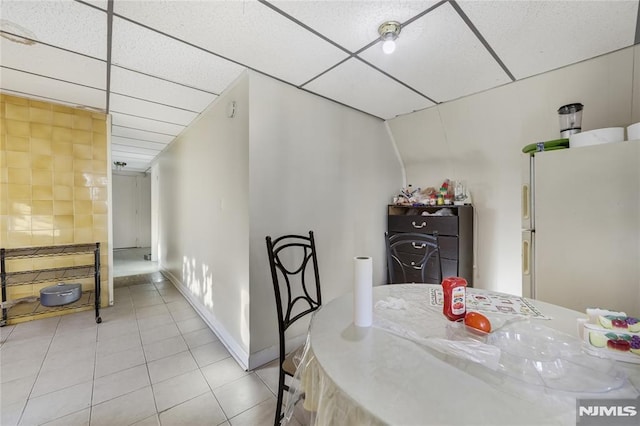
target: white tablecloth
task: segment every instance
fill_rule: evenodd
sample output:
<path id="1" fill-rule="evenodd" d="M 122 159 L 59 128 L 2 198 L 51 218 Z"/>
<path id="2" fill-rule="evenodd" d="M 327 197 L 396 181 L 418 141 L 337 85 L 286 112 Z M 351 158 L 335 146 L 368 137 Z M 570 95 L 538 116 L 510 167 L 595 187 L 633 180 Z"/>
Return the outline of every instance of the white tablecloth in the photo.
<path id="1" fill-rule="evenodd" d="M 450 322 L 442 315 L 441 307 L 429 306 L 427 292 L 432 285 L 409 284 L 374 287 L 374 301 L 402 300 L 410 304 L 410 309 L 395 310 L 387 308 L 374 310 L 374 327 L 358 328 L 353 325 L 353 294 L 347 294 L 328 303 L 315 314 L 310 327 L 306 351 L 299 373 L 301 388 L 305 393 L 305 408 L 315 412 L 315 425 L 376 425 L 380 424 L 403 425 L 576 425 L 576 397 L 607 398 L 637 398 L 640 387 L 640 367 L 636 364 L 619 363 L 619 369 L 630 377 L 622 388 L 604 393 L 579 394 L 549 390 L 495 375 L 490 369 L 473 362 L 444 354 L 420 343 L 423 337 L 445 335 L 445 329 Z M 536 308 L 553 319 L 535 321 L 564 333 L 577 336 L 576 319 L 584 314 L 534 300 Z M 413 330 L 409 336 L 400 336 L 407 329 Z M 392 330 L 390 324 L 400 325 L 399 330 Z"/>

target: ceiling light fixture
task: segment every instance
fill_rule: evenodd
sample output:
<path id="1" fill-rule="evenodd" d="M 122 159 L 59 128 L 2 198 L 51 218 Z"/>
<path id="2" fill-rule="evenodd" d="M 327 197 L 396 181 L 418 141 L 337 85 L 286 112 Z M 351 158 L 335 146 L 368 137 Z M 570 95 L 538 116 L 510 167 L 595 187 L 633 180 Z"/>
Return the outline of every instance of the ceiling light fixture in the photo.
<path id="1" fill-rule="evenodd" d="M 382 45 L 382 49 L 385 54 L 390 54 L 394 52 L 396 46 L 395 41 L 398 37 L 401 30 L 401 23 L 394 21 L 387 21 L 379 26 L 378 31 L 381 39 L 383 43 Z"/>
<path id="2" fill-rule="evenodd" d="M 114 166 L 115 166 L 116 170 L 121 170 L 128 164 L 125 162 L 120 161 L 117 161 L 113 162 Z"/>

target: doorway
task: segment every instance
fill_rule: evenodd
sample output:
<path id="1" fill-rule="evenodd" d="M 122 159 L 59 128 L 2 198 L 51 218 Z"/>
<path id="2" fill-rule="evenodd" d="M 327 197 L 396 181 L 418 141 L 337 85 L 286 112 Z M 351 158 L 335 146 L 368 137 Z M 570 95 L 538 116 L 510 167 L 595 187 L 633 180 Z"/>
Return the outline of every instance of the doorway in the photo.
<path id="1" fill-rule="evenodd" d="M 114 277 L 118 277 L 152 273 L 158 271 L 158 263 L 151 260 L 151 178 L 149 174 L 139 173 L 113 172 L 113 241 Z"/>

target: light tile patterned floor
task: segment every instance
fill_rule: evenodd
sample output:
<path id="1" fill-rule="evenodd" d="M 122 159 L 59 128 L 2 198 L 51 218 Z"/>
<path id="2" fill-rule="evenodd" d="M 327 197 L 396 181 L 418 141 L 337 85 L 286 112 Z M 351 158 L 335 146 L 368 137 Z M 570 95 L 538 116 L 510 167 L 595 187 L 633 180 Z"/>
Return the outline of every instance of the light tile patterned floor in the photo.
<path id="1" fill-rule="evenodd" d="M 277 366 L 271 363 L 252 372 L 244 371 L 172 284 L 159 273 L 117 278 L 114 292 L 115 306 L 101 310 L 102 324 L 96 325 L 93 311 L 40 320 L 0 328 L 0 379 L 1 425 L 59 425 L 63 426 L 178 425 L 272 425 L 276 399 L 274 395 L 277 385 Z M 295 418 L 291 424 L 300 425 Z"/>

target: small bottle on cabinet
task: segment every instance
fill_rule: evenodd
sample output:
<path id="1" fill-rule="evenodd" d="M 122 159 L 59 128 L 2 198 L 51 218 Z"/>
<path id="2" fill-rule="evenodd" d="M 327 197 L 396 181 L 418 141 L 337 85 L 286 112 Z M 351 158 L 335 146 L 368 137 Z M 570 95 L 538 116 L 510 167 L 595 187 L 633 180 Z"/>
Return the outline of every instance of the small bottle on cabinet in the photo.
<path id="1" fill-rule="evenodd" d="M 467 282 L 464 278 L 458 277 L 447 277 L 442 282 L 442 289 L 444 297 L 443 309 L 443 313 L 450 321 L 456 321 L 464 318 L 466 313 L 466 292 Z"/>

